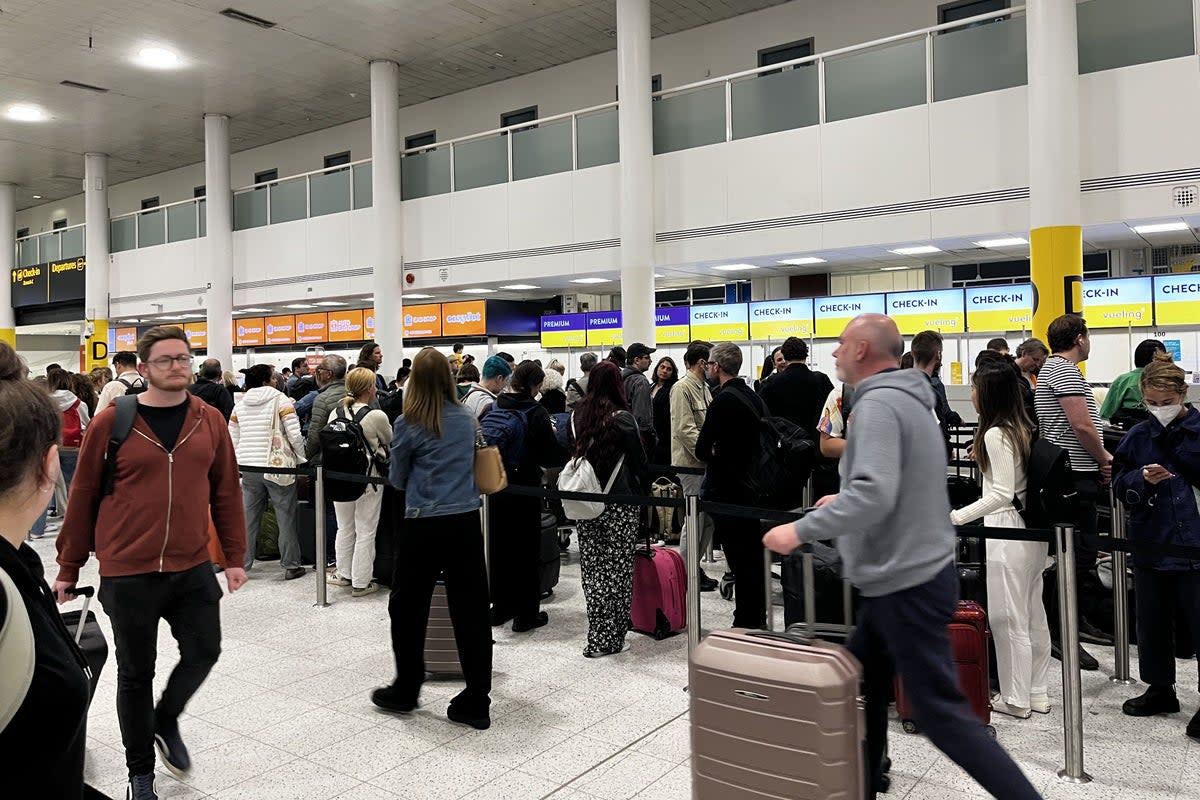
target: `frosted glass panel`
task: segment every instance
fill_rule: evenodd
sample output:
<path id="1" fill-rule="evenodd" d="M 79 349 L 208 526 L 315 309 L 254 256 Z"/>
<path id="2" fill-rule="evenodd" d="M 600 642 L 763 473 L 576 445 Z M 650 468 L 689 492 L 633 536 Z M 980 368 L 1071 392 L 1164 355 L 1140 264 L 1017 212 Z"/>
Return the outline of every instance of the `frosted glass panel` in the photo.
<path id="1" fill-rule="evenodd" d="M 372 167 L 371 163 L 357 165 L 352 168 L 353 176 L 353 208 L 358 209 L 371 207 L 373 202 Z"/>
<path id="2" fill-rule="evenodd" d="M 512 133 L 513 161 L 513 180 L 519 180 L 568 171 L 572 170 L 571 122 L 569 118 L 561 121 L 540 125 L 536 128 L 519 130 Z"/>
<path id="3" fill-rule="evenodd" d="M 112 253 L 130 250 L 136 248 L 136 236 L 135 221 L 132 216 L 110 221 L 110 249 Z"/>
<path id="4" fill-rule="evenodd" d="M 831 59 L 826 62 L 826 120 L 830 122 L 923 104 L 926 100 L 925 42 L 924 37 Z"/>
<path id="5" fill-rule="evenodd" d="M 138 248 L 159 245 L 165 243 L 165 219 L 163 210 L 148 211 L 137 216 L 137 226 Z"/>
<path id="6" fill-rule="evenodd" d="M 1077 19 L 1079 40 L 1078 61 L 1080 74 L 1193 55 L 1195 50 L 1191 0 L 1090 0 L 1077 5 Z"/>
<path id="7" fill-rule="evenodd" d="M 934 99 L 939 101 L 1023 85 L 1027 84 L 1026 39 L 1026 22 L 1023 16 L 946 32 L 934 37 Z"/>
<path id="8" fill-rule="evenodd" d="M 444 146 L 436 150 L 407 155 L 401 159 L 401 171 L 402 199 L 410 199 L 446 193 L 450 191 L 450 146 Z"/>
<path id="9" fill-rule="evenodd" d="M 18 266 L 22 267 L 35 265 L 39 263 L 38 252 L 38 243 L 37 236 L 20 241 L 18 247 Z"/>
<path id="10" fill-rule="evenodd" d="M 47 233 L 38 237 L 39 241 L 39 262 L 45 262 L 60 260 L 60 246 L 59 235 L 56 233 Z"/>
<path id="11" fill-rule="evenodd" d="M 351 170 L 347 168 L 335 172 L 313 175 L 309 177 L 310 207 L 310 216 L 318 216 L 351 210 Z"/>
<path id="12" fill-rule="evenodd" d="M 60 236 L 61 250 L 61 257 L 64 259 L 82 257 L 84 253 L 85 228 L 81 226 L 62 231 Z"/>
<path id="13" fill-rule="evenodd" d="M 716 84 L 677 95 L 661 97 L 657 102 L 652 103 L 653 121 L 653 141 L 655 154 L 671 152 L 725 141 L 725 121 L 724 84 Z"/>
<path id="14" fill-rule="evenodd" d="M 577 146 L 577 168 L 581 169 L 619 162 L 618 109 L 612 108 L 577 118 L 576 124 Z"/>
<path id="15" fill-rule="evenodd" d="M 301 178 L 274 184 L 268 187 L 270 191 L 270 218 L 271 224 L 286 222 L 304 219 L 307 213 L 305 179 Z"/>
<path id="16" fill-rule="evenodd" d="M 197 235 L 196 203 L 187 203 L 179 206 L 173 206 L 167 209 L 167 236 L 169 242 L 174 242 L 194 239 Z"/>
<path id="17" fill-rule="evenodd" d="M 234 211 L 234 230 L 240 230 L 267 225 L 267 188 L 263 187 L 246 192 L 235 194 L 233 199 Z"/>
<path id="18" fill-rule="evenodd" d="M 732 87 L 733 139 L 739 139 L 814 125 L 819 122 L 818 71 L 815 64 L 736 82 Z"/>
<path id="19" fill-rule="evenodd" d="M 508 180 L 507 143 L 508 137 L 495 136 L 454 145 L 454 189 L 458 191 L 503 183 Z"/>
<path id="20" fill-rule="evenodd" d="M 197 203 L 197 209 L 199 236 L 202 237 L 206 236 L 206 228 L 207 224 L 206 213 L 206 200 L 201 199 Z"/>

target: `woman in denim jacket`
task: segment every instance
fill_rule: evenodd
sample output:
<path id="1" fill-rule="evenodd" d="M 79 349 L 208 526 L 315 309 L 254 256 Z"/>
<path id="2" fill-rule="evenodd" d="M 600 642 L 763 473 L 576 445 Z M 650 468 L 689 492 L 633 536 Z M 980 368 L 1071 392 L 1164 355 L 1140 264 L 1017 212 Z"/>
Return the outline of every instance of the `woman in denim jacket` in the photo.
<path id="1" fill-rule="evenodd" d="M 1144 402 L 1151 418 L 1132 427 L 1114 455 L 1114 490 L 1129 510 L 1128 537 L 1135 541 L 1200 547 L 1200 412 L 1185 402 L 1187 388 L 1184 371 L 1171 362 L 1169 355 L 1161 353 L 1144 369 L 1140 381 Z M 1200 558 L 1159 557 L 1135 552 L 1133 558 L 1137 608 L 1137 636 L 1141 679 L 1150 686 L 1144 694 L 1126 701 L 1122 710 L 1130 717 L 1179 712 L 1180 707 L 1175 691 L 1175 663 L 1173 641 L 1173 621 L 1190 625 L 1195 642 L 1200 640 Z M 1187 724 L 1186 735 L 1200 740 L 1200 711 Z"/>
<path id="2" fill-rule="evenodd" d="M 446 714 L 451 721 L 482 729 L 489 728 L 492 651 L 487 580 L 479 510 L 480 502 L 473 469 L 476 423 L 470 412 L 459 404 L 447 357 L 429 346 L 416 355 L 404 395 L 403 415 L 396 420 L 391 448 L 390 484 L 405 495 L 405 522 L 400 531 L 398 548 L 407 554 L 406 578 L 394 584 L 388 607 L 398 676 L 392 685 L 374 690 L 371 701 L 383 709 L 404 714 L 416 709 L 425 673 L 423 655 L 428 616 L 435 582 L 443 578 L 466 688 L 451 700 Z"/>

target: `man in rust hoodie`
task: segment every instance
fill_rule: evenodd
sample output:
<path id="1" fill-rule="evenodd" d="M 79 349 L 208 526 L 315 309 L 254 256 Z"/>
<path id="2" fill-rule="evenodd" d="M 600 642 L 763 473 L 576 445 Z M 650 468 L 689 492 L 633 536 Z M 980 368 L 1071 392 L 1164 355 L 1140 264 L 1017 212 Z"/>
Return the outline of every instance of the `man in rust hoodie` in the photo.
<path id="1" fill-rule="evenodd" d="M 209 508 L 221 541 L 228 589 L 234 592 L 246 582 L 244 563 L 246 536 L 238 467 L 225 421 L 220 413 L 187 391 L 191 375 L 191 354 L 182 329 L 159 326 L 147 332 L 138 343 L 139 371 L 150 387 L 145 392 L 121 398 L 94 418 L 82 443 L 65 522 L 57 540 L 59 572 L 52 591 L 64 603 L 91 551 L 96 553 L 101 575 L 99 598 L 112 623 L 118 671 L 117 709 L 130 779 L 126 800 L 154 800 L 154 746 L 170 771 L 180 776 L 190 770 L 190 759 L 179 733 L 177 718 L 218 659 L 221 635 L 218 602 L 222 595 L 207 554 Z M 155 708 L 153 690 L 159 621 L 166 619 L 180 647 L 180 657 Z M 105 465 L 117 420 L 133 410 L 132 427 L 113 459 L 111 490 L 105 484 Z"/>

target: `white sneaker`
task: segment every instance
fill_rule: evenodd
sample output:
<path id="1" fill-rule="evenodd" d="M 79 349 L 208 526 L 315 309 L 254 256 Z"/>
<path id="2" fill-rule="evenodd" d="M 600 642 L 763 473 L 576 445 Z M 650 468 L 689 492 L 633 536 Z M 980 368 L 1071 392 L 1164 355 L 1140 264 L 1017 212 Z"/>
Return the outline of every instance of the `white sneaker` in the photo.
<path id="1" fill-rule="evenodd" d="M 352 597 L 355 598 L 363 597 L 378 592 L 379 588 L 378 584 L 371 582 L 368 586 L 360 588 L 356 587 L 352 588 Z"/>
<path id="2" fill-rule="evenodd" d="M 1004 701 L 999 695 L 994 695 L 991 701 L 992 711 L 1019 719 L 1028 719 L 1031 715 L 1031 709 L 1010 705 Z"/>
<path id="3" fill-rule="evenodd" d="M 345 578 L 339 576 L 335 573 L 328 573 L 326 579 L 328 585 L 344 587 L 353 585 L 351 581 Z"/>
<path id="4" fill-rule="evenodd" d="M 1034 695 L 1030 697 L 1030 708 L 1032 712 L 1042 714 L 1049 714 L 1050 710 L 1050 702 L 1047 695 Z"/>

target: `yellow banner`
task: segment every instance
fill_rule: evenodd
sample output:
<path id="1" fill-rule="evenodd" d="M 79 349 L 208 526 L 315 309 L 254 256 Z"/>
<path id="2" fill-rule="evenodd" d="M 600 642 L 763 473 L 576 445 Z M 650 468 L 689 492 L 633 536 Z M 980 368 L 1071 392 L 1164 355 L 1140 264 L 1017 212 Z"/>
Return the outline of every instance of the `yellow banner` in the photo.
<path id="1" fill-rule="evenodd" d="M 586 347 L 586 332 L 581 330 L 547 331 L 543 330 L 541 334 L 541 343 L 544 348 L 572 347 Z"/>
<path id="2" fill-rule="evenodd" d="M 970 316 L 970 327 L 973 332 L 1000 332 L 1029 330 L 1032 323 L 1032 310 L 1003 310 L 971 311 Z"/>
<path id="3" fill-rule="evenodd" d="M 890 315 L 902 335 L 914 335 L 923 331 L 930 330 L 937 331 L 941 333 L 960 333 L 965 331 L 965 315 L 961 312 L 937 312 L 936 310 L 926 313 Z"/>
<path id="4" fill-rule="evenodd" d="M 619 345 L 623 342 L 623 329 L 619 328 L 599 328 L 595 329 L 588 329 L 586 333 L 586 342 L 588 347 L 601 347 Z"/>
<path id="5" fill-rule="evenodd" d="M 1144 327 L 1152 325 L 1153 320 L 1151 303 L 1147 302 L 1140 304 L 1100 305 L 1086 304 L 1084 314 L 1089 329 L 1103 328 Z M 1195 322 L 1193 317 L 1189 322 Z"/>
<path id="6" fill-rule="evenodd" d="M 687 344 L 692 340 L 690 334 L 690 326 L 686 324 L 682 325 L 678 325 L 660 326 L 655 328 L 656 344 L 660 345 L 667 344 Z"/>
<path id="7" fill-rule="evenodd" d="M 836 338 L 840 336 L 854 316 L 836 317 L 818 318 L 815 322 L 815 335 L 819 338 Z"/>
<path id="8" fill-rule="evenodd" d="M 781 319 L 777 320 L 751 322 L 751 338 L 756 341 L 761 340 L 775 341 L 782 340 L 792 337 L 809 338 L 812 334 L 812 320 Z"/>

